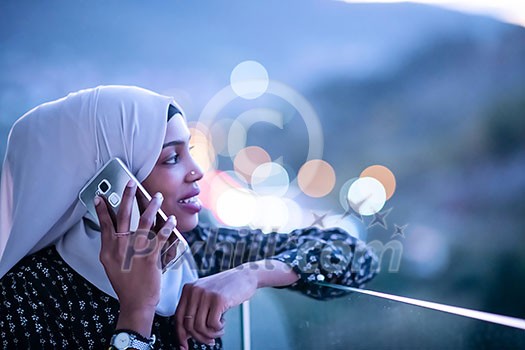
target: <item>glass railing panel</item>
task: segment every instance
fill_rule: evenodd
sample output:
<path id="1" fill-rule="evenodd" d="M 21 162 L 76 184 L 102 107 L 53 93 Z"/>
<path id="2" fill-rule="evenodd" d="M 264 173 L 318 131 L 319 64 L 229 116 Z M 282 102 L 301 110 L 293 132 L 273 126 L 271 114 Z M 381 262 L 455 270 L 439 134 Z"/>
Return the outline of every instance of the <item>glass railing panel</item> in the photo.
<path id="1" fill-rule="evenodd" d="M 446 313 L 370 296 L 353 293 L 346 296 L 326 301 L 316 300 L 285 289 L 267 289 L 259 291 L 251 301 L 251 350 L 268 349 L 354 349 L 479 349 L 525 349 L 525 331 L 518 329 Z"/>

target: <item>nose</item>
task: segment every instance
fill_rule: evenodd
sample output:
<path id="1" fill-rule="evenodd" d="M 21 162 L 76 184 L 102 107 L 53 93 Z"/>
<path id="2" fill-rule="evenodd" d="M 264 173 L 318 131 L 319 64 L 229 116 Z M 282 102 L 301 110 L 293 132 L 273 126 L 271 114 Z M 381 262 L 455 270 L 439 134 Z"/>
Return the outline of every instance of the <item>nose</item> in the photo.
<path id="1" fill-rule="evenodd" d="M 191 182 L 199 181 L 203 176 L 203 172 L 200 166 L 196 163 L 194 159 L 192 157 L 191 165 L 188 172 L 186 176 L 186 181 Z"/>

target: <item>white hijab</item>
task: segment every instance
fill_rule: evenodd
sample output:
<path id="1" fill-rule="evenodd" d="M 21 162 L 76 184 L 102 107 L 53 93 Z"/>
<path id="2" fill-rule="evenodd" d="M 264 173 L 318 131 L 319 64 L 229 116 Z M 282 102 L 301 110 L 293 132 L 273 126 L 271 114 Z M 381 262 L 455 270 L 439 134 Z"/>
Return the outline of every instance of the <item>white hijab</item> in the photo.
<path id="1" fill-rule="evenodd" d="M 100 232 L 89 223 L 91 218 L 86 209 L 78 199 L 78 194 L 83 185 L 111 158 L 119 156 L 139 181 L 143 181 L 152 170 L 161 151 L 166 131 L 168 105 L 175 103 L 171 97 L 163 96 L 141 88 L 121 86 L 101 86 L 72 93 L 61 99 L 40 105 L 17 120 L 11 129 L 1 175 L 0 198 L 0 279 L 25 256 L 55 243 L 59 254 L 72 268 L 102 291 L 113 297 L 117 297 L 99 260 L 100 244 Z M 157 313 L 164 316 L 173 316 L 184 284 L 198 279 L 191 254 L 185 254 L 182 262 L 162 275 L 160 303 L 157 308 Z M 138 226 L 138 211 L 136 204 L 132 221 L 132 230 Z"/>

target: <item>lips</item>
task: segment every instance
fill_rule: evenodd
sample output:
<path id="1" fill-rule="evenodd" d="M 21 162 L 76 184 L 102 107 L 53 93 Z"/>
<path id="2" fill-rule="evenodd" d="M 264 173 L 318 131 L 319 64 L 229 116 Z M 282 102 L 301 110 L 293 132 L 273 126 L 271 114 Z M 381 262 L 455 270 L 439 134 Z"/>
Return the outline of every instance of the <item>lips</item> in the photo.
<path id="1" fill-rule="evenodd" d="M 200 191 L 199 189 L 196 189 L 188 193 L 180 199 L 177 201 L 180 203 L 189 203 L 194 202 L 198 200 L 197 196 L 199 195 Z"/>
<path id="2" fill-rule="evenodd" d="M 194 214 L 198 213 L 201 209 L 202 205 L 199 199 L 198 200 L 198 195 L 200 192 L 198 188 L 190 192 L 185 195 L 180 199 L 178 201 L 179 204 L 182 208 L 184 210 L 190 214 Z"/>

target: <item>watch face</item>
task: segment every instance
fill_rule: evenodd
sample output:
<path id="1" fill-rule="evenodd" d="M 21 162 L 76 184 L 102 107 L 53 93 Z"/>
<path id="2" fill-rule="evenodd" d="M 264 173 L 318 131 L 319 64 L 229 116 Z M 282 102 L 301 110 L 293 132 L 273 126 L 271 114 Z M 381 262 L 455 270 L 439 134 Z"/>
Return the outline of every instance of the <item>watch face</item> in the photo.
<path id="1" fill-rule="evenodd" d="M 131 338 L 129 334 L 124 332 L 122 333 L 117 334 L 114 340 L 112 345 L 116 347 L 118 349 L 126 349 L 130 344 L 131 346 Z"/>

